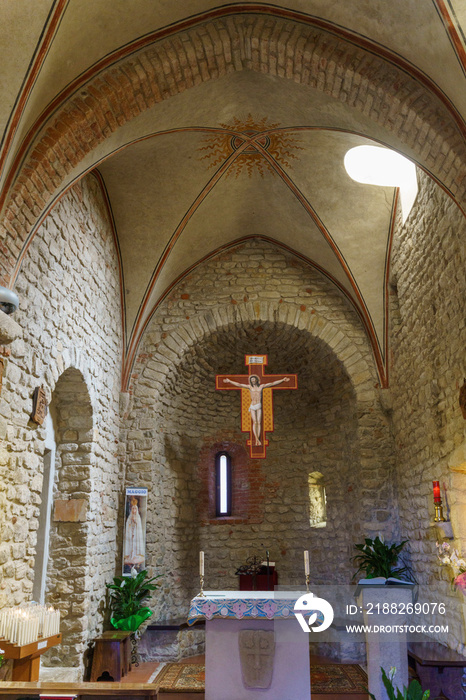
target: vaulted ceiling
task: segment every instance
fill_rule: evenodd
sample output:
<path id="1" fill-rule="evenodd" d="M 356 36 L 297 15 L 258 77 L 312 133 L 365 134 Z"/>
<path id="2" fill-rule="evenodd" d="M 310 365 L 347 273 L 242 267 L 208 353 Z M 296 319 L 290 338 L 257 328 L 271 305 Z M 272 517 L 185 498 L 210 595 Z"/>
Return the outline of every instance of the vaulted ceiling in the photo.
<path id="1" fill-rule="evenodd" d="M 33 200 L 18 239 L 16 264 L 3 272 L 12 287 L 30 240 L 47 211 L 76 179 L 94 169 L 108 198 L 120 251 L 123 281 L 126 370 L 131 364 L 142 332 L 154 309 L 174 283 L 198 262 L 243 238 L 260 236 L 292 250 L 334 282 L 354 306 L 370 338 L 383 384 L 386 353 L 386 302 L 389 253 L 397 193 L 396 189 L 358 184 L 347 175 L 342 160 L 352 146 L 374 143 L 401 151 L 429 173 L 460 203 L 464 205 L 465 177 L 466 54 L 463 28 L 466 24 L 466 7 L 462 0 L 355 0 L 351 3 L 316 0 L 218 5 L 212 0 L 131 0 L 5 0 L 0 6 L 0 32 L 3 50 L 0 113 L 4 133 L 0 154 L 3 215 L 10 222 L 30 195 Z"/>

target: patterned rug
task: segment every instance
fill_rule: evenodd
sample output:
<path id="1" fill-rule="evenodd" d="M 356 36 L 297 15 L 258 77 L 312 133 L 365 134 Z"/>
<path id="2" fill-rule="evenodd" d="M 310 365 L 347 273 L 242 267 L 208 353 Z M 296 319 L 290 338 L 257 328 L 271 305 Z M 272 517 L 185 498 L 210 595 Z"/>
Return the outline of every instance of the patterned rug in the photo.
<path id="1" fill-rule="evenodd" d="M 345 695 L 364 694 L 368 684 L 367 674 L 356 664 L 326 664 L 324 665 L 311 665 L 311 689 L 313 694 L 340 694 Z M 178 692 L 203 693 L 205 689 L 205 665 L 194 664 L 167 663 L 153 681 L 159 692 Z"/>
<path id="2" fill-rule="evenodd" d="M 342 694 L 346 695 L 355 694 L 365 694 L 368 683 L 368 679 L 366 674 L 357 664 L 326 664 L 322 665 L 311 665 L 311 690 L 312 694 Z"/>
<path id="3" fill-rule="evenodd" d="M 158 692 L 166 692 L 164 693 L 177 692 L 204 693 L 205 687 L 205 666 L 201 664 L 191 664 L 167 663 L 156 677 L 153 682 L 156 686 Z"/>

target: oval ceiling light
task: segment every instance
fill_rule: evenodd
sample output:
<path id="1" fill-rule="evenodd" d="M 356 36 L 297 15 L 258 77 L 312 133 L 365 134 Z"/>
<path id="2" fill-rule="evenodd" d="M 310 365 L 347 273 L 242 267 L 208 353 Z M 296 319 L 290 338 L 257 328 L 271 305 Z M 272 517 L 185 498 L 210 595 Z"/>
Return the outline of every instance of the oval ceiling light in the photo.
<path id="1" fill-rule="evenodd" d="M 402 219 L 404 224 L 414 203 L 418 190 L 415 164 L 396 152 L 386 148 L 364 145 L 352 148 L 346 154 L 344 160 L 345 169 L 350 177 L 358 183 L 399 188 L 402 210 Z"/>

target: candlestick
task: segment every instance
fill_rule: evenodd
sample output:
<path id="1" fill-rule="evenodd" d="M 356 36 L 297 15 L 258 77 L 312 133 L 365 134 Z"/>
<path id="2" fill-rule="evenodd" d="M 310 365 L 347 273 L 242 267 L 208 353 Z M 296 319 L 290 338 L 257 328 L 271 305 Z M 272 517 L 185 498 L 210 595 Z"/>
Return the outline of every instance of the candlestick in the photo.
<path id="1" fill-rule="evenodd" d="M 204 575 L 204 552 L 202 551 L 200 551 L 199 556 L 199 562 L 200 576 L 203 577 Z"/>
<path id="2" fill-rule="evenodd" d="M 438 504 L 434 503 L 435 514 L 434 518 L 434 522 L 445 522 L 446 520 L 443 514 L 443 507 L 441 501 L 440 504 Z"/>
<path id="3" fill-rule="evenodd" d="M 199 556 L 199 560 L 200 582 L 200 592 L 197 597 L 205 597 L 204 590 L 203 592 L 204 578 L 204 551 L 200 551 Z"/>
<path id="4" fill-rule="evenodd" d="M 445 517 L 444 519 L 443 511 L 441 495 L 439 481 L 433 481 L 434 508 L 435 510 L 434 522 L 445 522 Z"/>
<path id="5" fill-rule="evenodd" d="M 310 573 L 309 550 L 305 550 L 304 553 L 304 560 L 305 574 L 307 577 Z"/>

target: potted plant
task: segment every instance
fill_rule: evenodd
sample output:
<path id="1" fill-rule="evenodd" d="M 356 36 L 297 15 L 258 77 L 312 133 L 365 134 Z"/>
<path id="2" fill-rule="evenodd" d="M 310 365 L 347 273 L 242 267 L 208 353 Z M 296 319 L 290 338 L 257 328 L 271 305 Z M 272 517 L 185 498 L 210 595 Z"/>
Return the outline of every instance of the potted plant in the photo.
<path id="1" fill-rule="evenodd" d="M 403 575 L 410 577 L 410 572 L 407 566 L 398 566 L 398 562 L 400 554 L 408 539 L 396 544 L 389 545 L 385 543 L 383 537 L 378 536 L 374 539 L 366 538 L 364 544 L 356 544 L 355 548 L 360 552 L 352 558 L 353 562 L 359 566 L 352 579 L 364 572 L 366 579 L 372 579 L 377 577 L 402 579 Z"/>
<path id="2" fill-rule="evenodd" d="M 129 630 L 135 632 L 143 622 L 152 615 L 152 611 L 144 604 L 152 594 L 159 586 L 153 582 L 160 577 L 160 575 L 147 579 L 148 572 L 144 570 L 138 573 L 133 566 L 130 577 L 113 577 L 113 584 L 105 584 L 111 593 L 110 597 L 111 623 L 116 629 L 123 630 Z"/>
<path id="3" fill-rule="evenodd" d="M 388 694 L 389 700 L 427 700 L 430 696 L 430 690 L 423 691 L 421 686 L 417 680 L 412 680 L 408 687 L 403 687 L 403 692 L 393 686 L 393 679 L 396 673 L 396 668 L 392 667 L 388 676 L 383 668 L 381 668 L 383 682 Z M 372 700 L 377 700 L 373 694 L 369 693 Z"/>
<path id="4" fill-rule="evenodd" d="M 131 663 L 138 667 L 139 657 L 137 649 L 138 631 L 141 624 L 153 614 L 149 607 L 144 604 L 152 594 L 159 586 L 153 582 L 160 577 L 160 575 L 147 579 L 147 570 L 140 571 L 139 574 L 133 566 L 130 576 L 113 577 L 113 584 L 105 584 L 110 591 L 109 605 L 111 612 L 111 623 L 117 630 L 132 631 L 131 640 L 132 647 L 131 654 Z"/>

